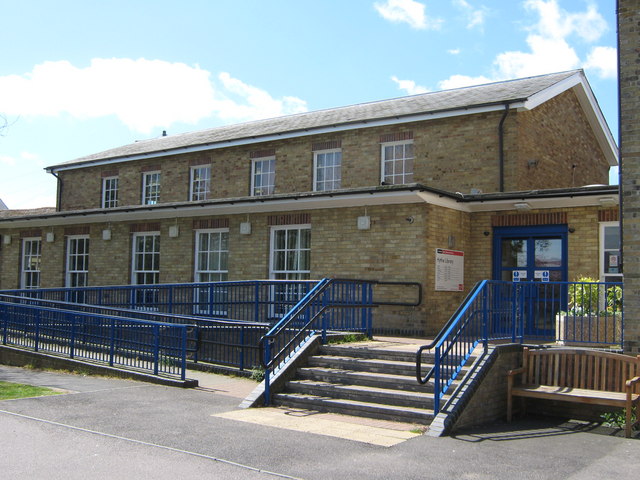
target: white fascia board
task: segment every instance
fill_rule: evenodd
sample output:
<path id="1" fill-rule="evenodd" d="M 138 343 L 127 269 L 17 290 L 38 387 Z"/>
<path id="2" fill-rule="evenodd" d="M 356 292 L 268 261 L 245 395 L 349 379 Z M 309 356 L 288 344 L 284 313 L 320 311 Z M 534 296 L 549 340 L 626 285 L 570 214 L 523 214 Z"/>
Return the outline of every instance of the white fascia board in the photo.
<path id="1" fill-rule="evenodd" d="M 27 228 L 98 223 L 109 223 L 133 221 L 149 221 L 179 218 L 188 218 L 204 216 L 240 215 L 256 213 L 273 213 L 366 206 L 411 204 L 424 202 L 417 192 L 406 190 L 393 192 L 358 193 L 343 195 L 315 197 L 303 197 L 278 200 L 263 200 L 257 199 L 253 202 L 228 202 L 211 205 L 191 205 L 162 208 L 139 208 L 118 212 L 109 209 L 82 214 L 75 213 L 66 215 L 60 213 L 51 215 L 31 218 L 22 218 L 10 221 L 0 221 L 0 229 Z"/>
<path id="2" fill-rule="evenodd" d="M 585 114 L 595 136 L 610 166 L 617 166 L 619 162 L 619 153 L 617 145 L 604 116 L 600 108 L 596 98 L 583 73 L 577 71 L 577 73 L 531 96 L 524 104 L 522 108 L 526 110 L 531 110 L 570 89 L 573 89 Z"/>
<path id="3" fill-rule="evenodd" d="M 516 210 L 514 205 L 517 203 L 526 203 L 530 205 L 531 210 L 546 209 L 574 208 L 578 207 L 601 206 L 600 198 L 607 197 L 614 197 L 617 201 L 617 195 L 607 195 L 600 193 L 592 195 L 570 196 L 539 198 L 531 198 L 527 197 L 489 201 L 479 201 L 467 203 L 465 211 L 472 213 L 479 212 Z"/>
<path id="4" fill-rule="evenodd" d="M 45 168 L 48 173 L 103 165 L 185 154 L 239 146 L 243 146 L 280 140 L 315 135 L 383 126 L 388 126 L 423 121 L 432 120 L 504 110 L 504 104 L 499 104 L 419 114 L 374 120 L 359 121 L 354 123 L 321 127 L 300 131 L 286 132 L 255 137 L 216 142 L 209 144 L 180 147 L 168 150 L 151 152 L 74 164 L 53 166 Z M 523 108 L 523 102 L 510 103 L 511 108 Z"/>

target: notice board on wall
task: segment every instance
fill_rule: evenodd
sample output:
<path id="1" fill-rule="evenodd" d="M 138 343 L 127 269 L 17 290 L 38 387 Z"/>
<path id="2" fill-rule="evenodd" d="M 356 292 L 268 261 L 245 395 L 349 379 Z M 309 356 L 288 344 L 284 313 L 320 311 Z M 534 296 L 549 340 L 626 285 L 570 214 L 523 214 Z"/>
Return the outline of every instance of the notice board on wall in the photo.
<path id="1" fill-rule="evenodd" d="M 435 258 L 435 291 L 464 291 L 464 252 L 460 251 L 437 248 Z"/>

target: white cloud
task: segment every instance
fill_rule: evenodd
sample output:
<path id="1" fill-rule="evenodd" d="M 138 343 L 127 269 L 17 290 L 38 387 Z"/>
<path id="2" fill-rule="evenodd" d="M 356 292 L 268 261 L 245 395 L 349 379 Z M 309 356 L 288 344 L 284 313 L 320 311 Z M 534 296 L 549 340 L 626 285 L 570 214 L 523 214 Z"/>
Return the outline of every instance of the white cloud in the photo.
<path id="1" fill-rule="evenodd" d="M 374 6 L 380 15 L 387 20 L 397 23 L 406 22 L 413 28 L 418 29 L 438 29 L 443 21 L 440 19 L 427 17 L 425 13 L 425 5 L 419 2 L 412 0 L 388 0 L 384 3 L 375 2 Z"/>
<path id="2" fill-rule="evenodd" d="M 617 75 L 618 58 L 617 57 L 617 49 L 612 47 L 595 47 L 589 54 L 585 63 L 584 64 L 584 68 L 590 70 L 595 70 L 598 76 L 607 79 L 615 79 Z"/>
<path id="3" fill-rule="evenodd" d="M 405 90 L 408 95 L 412 95 L 426 93 L 431 91 L 425 87 L 416 84 L 415 81 L 409 80 L 400 80 L 395 75 L 390 78 L 397 84 L 399 89 Z"/>
<path id="4" fill-rule="evenodd" d="M 453 4 L 464 13 L 467 21 L 467 29 L 477 28 L 476 27 L 481 29 L 484 25 L 485 20 L 488 10 L 486 7 L 475 8 L 465 0 L 453 0 Z"/>
<path id="5" fill-rule="evenodd" d="M 280 100 L 272 98 L 267 92 L 235 80 L 228 74 L 220 74 L 221 87 L 212 81 L 210 72 L 195 66 L 158 60 L 115 58 L 111 59 L 93 59 L 88 67 L 79 68 L 66 61 L 48 62 L 35 66 L 32 71 L 24 75 L 12 75 L 0 77 L 0 103 L 3 107 L 3 113 L 28 116 L 54 116 L 65 114 L 82 119 L 114 115 L 132 130 L 148 134 L 154 127 L 169 127 L 173 122 L 195 123 L 204 118 L 214 115 L 227 119 L 246 120 L 306 111 L 305 101 L 292 97 L 286 97 Z M 234 96 L 233 100 L 228 97 L 229 92 Z"/>
<path id="6" fill-rule="evenodd" d="M 523 4 L 527 10 L 537 15 L 536 23 L 527 28 L 528 34 L 526 40 L 529 51 L 508 51 L 498 54 L 494 61 L 494 69 L 490 77 L 469 77 L 455 75 L 440 83 L 441 88 L 450 88 L 493 81 L 530 76 L 579 68 L 590 69 L 602 78 L 615 78 L 616 72 L 615 48 L 599 46 L 592 47 L 586 59 L 581 59 L 576 49 L 569 42 L 572 37 L 585 44 L 596 42 L 609 27 L 594 4 L 589 4 L 583 12 L 571 12 L 561 9 L 557 0 L 526 0 Z M 455 0 L 460 3 L 465 0 Z"/>
<path id="7" fill-rule="evenodd" d="M 457 55 L 461 53 L 461 49 L 459 48 L 454 48 L 456 49 L 451 49 L 447 50 L 447 54 L 448 53 L 452 55 Z"/>

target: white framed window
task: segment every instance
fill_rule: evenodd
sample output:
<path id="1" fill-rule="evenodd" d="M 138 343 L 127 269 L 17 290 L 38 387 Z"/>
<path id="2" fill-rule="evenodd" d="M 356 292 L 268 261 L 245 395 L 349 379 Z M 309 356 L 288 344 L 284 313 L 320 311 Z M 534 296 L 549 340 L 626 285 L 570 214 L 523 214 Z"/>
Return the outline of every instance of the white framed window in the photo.
<path id="1" fill-rule="evenodd" d="M 66 272 L 65 279 L 65 287 L 83 287 L 88 286 L 89 258 L 89 251 L 90 241 L 89 236 L 68 236 L 67 241 Z"/>
<path id="2" fill-rule="evenodd" d="M 209 199 L 210 189 L 211 169 L 210 165 L 203 165 L 199 166 L 192 166 L 190 172 L 190 201 L 197 201 Z"/>
<path id="3" fill-rule="evenodd" d="M 135 285 L 146 285 L 159 283 L 160 263 L 160 232 L 146 232 L 144 233 L 134 233 L 133 237 L 132 256 L 132 272 L 131 283 Z"/>
<path id="4" fill-rule="evenodd" d="M 381 181 L 386 184 L 405 184 L 413 182 L 414 154 L 414 146 L 413 141 L 400 141 L 396 142 L 385 143 L 381 144 L 381 157 L 382 163 L 381 170 L 382 174 Z"/>
<path id="5" fill-rule="evenodd" d="M 157 204 L 160 198 L 160 188 L 161 172 L 157 171 L 152 172 L 147 172 L 143 173 L 142 196 L 142 204 L 147 205 L 152 205 Z"/>
<path id="6" fill-rule="evenodd" d="M 341 167 L 342 153 L 340 149 L 315 151 L 314 153 L 314 191 L 326 191 L 335 190 L 341 188 Z"/>
<path id="7" fill-rule="evenodd" d="M 251 195 L 254 196 L 270 195 L 274 193 L 275 187 L 275 157 L 256 158 L 252 162 L 252 173 L 251 177 L 252 181 L 251 186 Z"/>
<path id="8" fill-rule="evenodd" d="M 604 282 L 623 282 L 620 243 L 620 233 L 619 222 L 600 222 L 600 280 Z"/>
<path id="9" fill-rule="evenodd" d="M 32 237 L 22 239 L 22 254 L 20 288 L 24 289 L 35 289 L 40 287 L 41 259 L 41 247 L 42 243 L 40 237 Z"/>
<path id="10" fill-rule="evenodd" d="M 311 225 L 294 225 L 292 226 L 273 226 L 271 232 L 270 263 L 270 279 L 295 280 L 310 279 L 311 232 Z"/>
<path id="11" fill-rule="evenodd" d="M 228 243 L 229 229 L 211 229 L 209 230 L 197 230 L 196 235 L 195 258 L 195 282 L 207 282 L 226 281 L 228 278 Z"/>
<path id="12" fill-rule="evenodd" d="M 194 276 L 195 282 L 222 282 L 228 280 L 228 258 L 229 250 L 228 245 L 229 229 L 218 229 L 196 230 L 195 259 L 195 272 Z M 227 290 L 224 286 L 209 287 L 196 288 L 195 313 L 227 316 Z"/>
<path id="13" fill-rule="evenodd" d="M 113 208 L 118 206 L 119 186 L 119 179 L 116 175 L 112 177 L 106 177 L 102 179 L 102 208 Z"/>

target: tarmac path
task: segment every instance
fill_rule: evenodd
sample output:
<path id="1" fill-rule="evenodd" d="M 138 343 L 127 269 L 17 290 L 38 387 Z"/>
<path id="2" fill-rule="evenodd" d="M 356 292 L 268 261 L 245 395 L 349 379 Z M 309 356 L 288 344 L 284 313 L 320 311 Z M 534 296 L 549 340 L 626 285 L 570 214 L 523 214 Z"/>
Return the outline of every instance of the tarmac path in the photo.
<path id="1" fill-rule="evenodd" d="M 287 416 L 289 424 L 278 425 L 271 409 L 263 409 L 270 422 L 247 421 L 237 408 L 241 398 L 256 385 L 245 379 L 213 375 L 200 380 L 204 388 L 184 389 L 154 385 L 127 380 L 28 370 L 0 365 L 0 380 L 47 386 L 64 390 L 62 395 L 0 401 L 0 477 L 16 479 L 83 479 L 90 478 L 155 479 L 198 478 L 267 479 L 288 478 L 319 479 L 521 479 L 637 479 L 640 474 L 640 441 L 595 433 L 589 426 L 534 419 L 489 426 L 452 437 L 438 438 L 413 434 L 391 446 L 344 438 L 308 426 L 320 418 L 329 427 L 336 420 L 326 416 L 281 414 Z M 341 420 L 345 431 L 351 423 L 357 431 L 362 429 L 362 422 Z"/>

